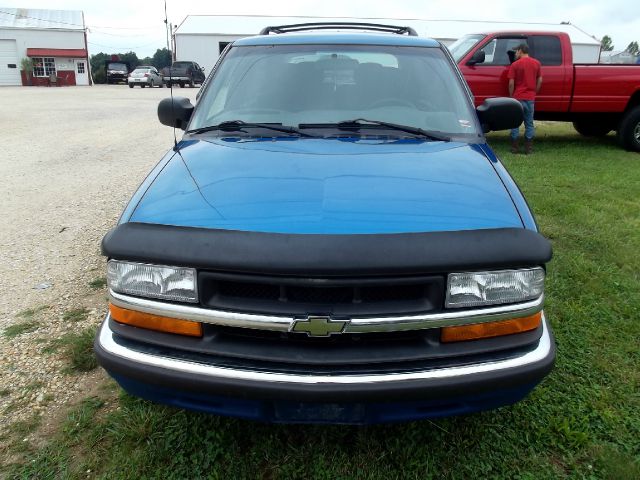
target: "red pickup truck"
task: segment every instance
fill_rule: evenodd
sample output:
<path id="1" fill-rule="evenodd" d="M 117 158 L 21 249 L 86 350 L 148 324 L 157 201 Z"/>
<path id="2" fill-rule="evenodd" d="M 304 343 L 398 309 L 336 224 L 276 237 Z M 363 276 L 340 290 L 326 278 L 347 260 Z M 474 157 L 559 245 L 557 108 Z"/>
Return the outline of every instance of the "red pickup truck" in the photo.
<path id="1" fill-rule="evenodd" d="M 621 145 L 628 150 L 640 151 L 640 65 L 573 64 L 572 48 L 568 34 L 560 32 L 498 32 L 469 35 L 461 38 L 449 47 L 475 97 L 476 107 L 489 97 L 508 96 L 508 68 L 514 57 L 514 48 L 521 43 L 529 45 L 530 55 L 541 62 L 543 82 L 535 104 L 535 118 L 541 120 L 570 121 L 580 134 L 587 136 L 603 136 L 615 129 Z"/>

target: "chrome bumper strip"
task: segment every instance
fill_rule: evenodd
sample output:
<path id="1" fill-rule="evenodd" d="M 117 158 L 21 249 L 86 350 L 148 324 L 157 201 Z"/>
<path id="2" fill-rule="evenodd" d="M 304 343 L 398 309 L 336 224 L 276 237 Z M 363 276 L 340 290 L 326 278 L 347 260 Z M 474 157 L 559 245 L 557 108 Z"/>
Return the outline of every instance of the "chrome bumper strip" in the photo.
<path id="1" fill-rule="evenodd" d="M 418 315 L 369 318 L 351 318 L 342 333 L 388 332 L 394 331 L 415 330 L 496 321 L 529 316 L 541 311 L 544 303 L 544 295 L 535 300 L 517 304 L 501 305 L 471 310 L 452 310 L 444 312 Z M 110 300 L 115 306 L 151 314 L 224 326 L 256 329 L 289 332 L 296 322 L 294 316 L 274 316 L 222 311 L 203 308 L 192 305 L 169 303 L 123 295 L 110 290 Z"/>
<path id="2" fill-rule="evenodd" d="M 102 326 L 99 336 L 99 346 L 108 353 L 133 362 L 178 372 L 201 375 L 213 378 L 244 380 L 254 382 L 268 382 L 296 384 L 332 384 L 349 385 L 385 383 L 418 380 L 445 379 L 510 369 L 537 363 L 545 359 L 552 351 L 551 339 L 546 320 L 543 315 L 543 332 L 537 348 L 521 356 L 509 359 L 456 367 L 449 367 L 417 372 L 364 375 L 306 375 L 266 372 L 229 368 L 166 357 L 153 355 L 126 347 L 117 343 L 109 326 L 109 315 Z"/>

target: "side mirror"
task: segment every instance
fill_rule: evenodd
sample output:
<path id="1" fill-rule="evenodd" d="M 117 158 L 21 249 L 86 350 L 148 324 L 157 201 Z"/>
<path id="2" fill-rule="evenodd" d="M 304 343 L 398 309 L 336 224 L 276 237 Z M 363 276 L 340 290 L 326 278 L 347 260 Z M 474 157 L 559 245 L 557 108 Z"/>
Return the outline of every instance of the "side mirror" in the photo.
<path id="1" fill-rule="evenodd" d="M 159 103 L 157 113 L 161 123 L 168 126 L 185 130 L 193 112 L 194 108 L 189 99 L 184 97 L 165 98 Z"/>
<path id="2" fill-rule="evenodd" d="M 501 97 L 487 99 L 476 109 L 478 117 L 484 132 L 512 129 L 520 126 L 524 118 L 523 108 L 519 101 L 512 98 Z"/>
<path id="3" fill-rule="evenodd" d="M 485 59 L 485 54 L 484 50 L 477 50 L 472 56 L 470 60 L 467 63 L 467 65 L 472 66 L 476 64 L 483 63 L 484 63 Z"/>

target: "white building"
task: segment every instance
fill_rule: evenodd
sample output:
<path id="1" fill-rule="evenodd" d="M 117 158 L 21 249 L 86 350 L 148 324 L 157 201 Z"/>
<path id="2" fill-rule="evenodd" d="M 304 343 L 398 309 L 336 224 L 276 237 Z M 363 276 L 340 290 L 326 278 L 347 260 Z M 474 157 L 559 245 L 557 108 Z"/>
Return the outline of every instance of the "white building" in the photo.
<path id="1" fill-rule="evenodd" d="M 83 11 L 48 10 L 0 7 L 0 85 L 21 85 L 28 81 L 25 74 L 20 72 L 22 59 L 31 58 L 34 66 L 31 76 L 30 83 L 34 85 L 49 85 L 52 79 L 61 85 L 89 85 L 89 62 Z"/>
<path id="2" fill-rule="evenodd" d="M 633 64 L 637 62 L 637 56 L 625 51 L 601 51 L 600 63 L 615 64 Z"/>
<path id="3" fill-rule="evenodd" d="M 240 38 L 258 34 L 262 27 L 314 22 L 355 22 L 378 23 L 413 27 L 420 36 L 430 37 L 441 41 L 446 45 L 467 34 L 502 31 L 543 31 L 566 32 L 571 38 L 575 63 L 598 63 L 600 51 L 600 42 L 574 25 L 566 24 L 469 21 L 409 19 L 314 17 L 237 16 L 226 15 L 188 15 L 174 32 L 174 51 L 175 59 L 193 61 L 204 67 L 208 75 L 223 48 L 229 43 Z"/>

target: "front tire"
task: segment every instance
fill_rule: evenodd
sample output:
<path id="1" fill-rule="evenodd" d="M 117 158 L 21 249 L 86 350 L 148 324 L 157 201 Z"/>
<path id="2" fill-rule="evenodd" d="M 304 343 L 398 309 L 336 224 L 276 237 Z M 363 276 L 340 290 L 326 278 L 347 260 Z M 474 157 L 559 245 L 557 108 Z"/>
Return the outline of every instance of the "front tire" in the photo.
<path id="1" fill-rule="evenodd" d="M 640 152 L 640 106 L 636 106 L 628 111 L 624 116 L 620 124 L 618 131 L 618 140 L 621 146 L 627 150 L 631 151 Z"/>
<path id="2" fill-rule="evenodd" d="M 129 88 L 133 89 L 134 87 L 134 85 L 133 84 L 129 84 Z"/>
<path id="3" fill-rule="evenodd" d="M 576 131 L 580 134 L 587 137 L 601 137 L 606 136 L 612 129 L 610 124 L 604 123 L 599 123 L 596 118 L 589 120 L 582 120 L 574 121 L 573 125 Z"/>

